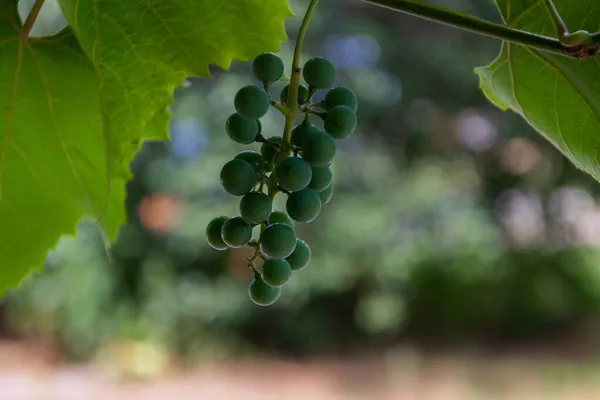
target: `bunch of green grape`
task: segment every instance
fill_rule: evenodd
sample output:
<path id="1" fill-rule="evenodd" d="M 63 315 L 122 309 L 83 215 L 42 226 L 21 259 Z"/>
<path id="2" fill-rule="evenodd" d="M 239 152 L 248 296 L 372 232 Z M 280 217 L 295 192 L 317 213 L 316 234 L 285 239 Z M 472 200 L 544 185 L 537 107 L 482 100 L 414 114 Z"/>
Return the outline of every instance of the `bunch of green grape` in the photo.
<path id="1" fill-rule="evenodd" d="M 262 85 L 249 85 L 241 88 L 234 97 L 235 112 L 226 120 L 225 131 L 232 140 L 242 144 L 261 143 L 260 152 L 249 150 L 242 151 L 223 166 L 220 175 L 221 184 L 228 193 L 240 197 L 240 216 L 219 216 L 211 220 L 206 229 L 208 244 L 218 250 L 248 246 L 254 248 L 253 256 L 247 261 L 255 275 L 249 287 L 249 296 L 254 303 L 265 306 L 275 303 L 294 272 L 308 266 L 312 252 L 306 242 L 296 236 L 295 223 L 309 223 L 317 218 L 323 206 L 331 200 L 333 192 L 331 165 L 336 152 L 336 139 L 343 139 L 352 133 L 356 126 L 357 97 L 350 89 L 340 86 L 331 88 L 321 102 L 310 103 L 317 90 L 331 87 L 335 78 L 335 66 L 329 61 L 320 57 L 310 58 L 296 74 L 301 74 L 307 85 L 298 83 L 297 106 L 289 107 L 290 83 L 283 88 L 277 101 L 270 96 L 269 86 L 283 78 L 284 66 L 282 61 L 275 53 L 263 53 L 253 60 L 253 72 Z M 281 136 L 263 137 L 260 119 L 268 112 L 270 105 L 282 112 L 288 119 L 303 118 L 301 122 Z M 278 192 L 287 194 L 286 210 L 273 210 L 273 198 Z M 323 128 L 319 128 L 310 121 L 311 115 L 323 119 Z M 259 240 L 252 240 L 253 229 L 260 226 Z M 260 271 L 254 264 L 259 257 L 264 260 Z"/>

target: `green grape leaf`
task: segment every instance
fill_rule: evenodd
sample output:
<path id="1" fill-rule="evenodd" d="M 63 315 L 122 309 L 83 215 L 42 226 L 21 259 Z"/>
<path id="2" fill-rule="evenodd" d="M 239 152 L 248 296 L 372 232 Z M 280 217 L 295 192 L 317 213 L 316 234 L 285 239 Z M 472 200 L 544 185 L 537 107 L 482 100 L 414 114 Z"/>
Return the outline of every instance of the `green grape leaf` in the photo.
<path id="1" fill-rule="evenodd" d="M 61 234 L 73 234 L 79 218 L 86 215 L 101 223 L 109 235 L 113 235 L 119 225 L 125 218 L 124 202 L 124 181 L 111 173 L 108 163 L 112 157 L 119 156 L 107 152 L 107 141 L 102 126 L 102 117 L 99 100 L 99 80 L 95 70 L 71 33 L 67 31 L 51 38 L 31 39 L 19 35 L 20 25 L 16 10 L 16 2 L 6 1 L 0 4 L 0 286 L 0 294 L 9 287 L 14 286 L 33 268 L 41 267 L 48 250 L 56 244 Z M 143 136 L 162 137 L 166 129 L 167 115 L 154 114 Z M 133 158 L 134 143 L 127 143 L 130 148 L 129 158 Z"/>
<path id="2" fill-rule="evenodd" d="M 288 40 L 283 26 L 285 18 L 293 15 L 287 0 L 192 0 L 184 2 L 171 0 L 59 0 L 64 14 L 84 50 L 99 71 L 102 108 L 105 112 L 106 135 L 112 150 L 118 151 L 122 137 L 134 139 L 151 116 L 171 102 L 173 88 L 182 84 L 187 76 L 209 77 L 208 65 L 214 63 L 227 70 L 232 60 L 246 61 L 265 51 L 279 51 L 282 41 Z"/>
<path id="3" fill-rule="evenodd" d="M 491 102 L 504 110 L 511 109 L 524 117 L 531 126 L 543 135 L 579 168 L 592 175 L 595 179 L 600 180 L 599 150 L 600 146 L 600 60 L 596 58 L 584 60 L 576 60 L 505 42 L 497 59 L 487 66 L 476 69 L 482 90 Z M 553 24 L 542 0 L 495 0 L 506 24 L 513 27 L 549 36 L 555 36 Z M 593 0 L 555 0 L 555 4 L 571 31 L 582 29 L 592 32 L 597 31 L 600 18 L 600 2 Z"/>

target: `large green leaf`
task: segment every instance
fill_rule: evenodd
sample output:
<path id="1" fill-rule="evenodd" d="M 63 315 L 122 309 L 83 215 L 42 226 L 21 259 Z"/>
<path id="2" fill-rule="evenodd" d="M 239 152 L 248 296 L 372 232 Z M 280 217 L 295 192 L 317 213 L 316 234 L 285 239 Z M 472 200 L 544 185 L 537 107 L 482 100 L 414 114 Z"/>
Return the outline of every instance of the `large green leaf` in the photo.
<path id="1" fill-rule="evenodd" d="M 61 4 L 73 28 L 51 38 L 31 39 L 19 34 L 20 24 L 16 10 L 16 0 L 0 0 L 0 293 L 19 282 L 31 269 L 40 266 L 47 252 L 62 234 L 72 234 L 79 219 L 86 214 L 99 219 L 110 237 L 124 218 L 124 180 L 128 163 L 144 137 L 166 138 L 168 107 L 174 86 L 180 85 L 187 75 L 207 76 L 207 65 L 214 62 L 226 68 L 232 59 L 245 60 L 263 51 L 277 50 L 285 37 L 283 20 L 291 14 L 286 0 L 212 0 L 180 2 L 168 1 L 64 0 Z"/>
<path id="2" fill-rule="evenodd" d="M 175 0 L 60 0 L 65 15 L 85 51 L 96 66 L 101 80 L 101 99 L 105 114 L 107 134 L 111 147 L 120 145 L 118 138 L 127 137 L 133 139 L 139 136 L 140 130 L 153 114 L 162 109 L 171 101 L 173 87 L 180 85 L 187 76 L 209 77 L 208 64 L 213 63 L 227 69 L 233 59 L 245 61 L 264 51 L 278 51 L 282 41 L 287 39 L 284 28 L 284 19 L 292 14 L 287 0 L 189 0 L 184 2 Z"/>
<path id="3" fill-rule="evenodd" d="M 550 141 L 578 167 L 600 180 L 599 152 L 600 148 L 600 64 L 599 59 L 575 60 L 504 42 L 500 56 L 488 66 L 477 69 L 483 91 L 490 100 L 502 109 L 511 109 L 520 114 L 538 131 Z M 538 0 L 495 0 L 506 24 L 521 29 L 550 36 L 555 36 L 553 25 L 542 1 Z M 585 29 L 591 31 L 599 30 L 600 4 L 597 0 L 555 0 L 556 5 L 571 30 Z"/>
<path id="4" fill-rule="evenodd" d="M 19 36 L 19 25 L 15 3 L 4 1 L 0 7 L 0 252 L 0 293 L 20 280 L 33 267 L 40 266 L 48 249 L 54 245 L 61 234 L 74 232 L 76 223 L 83 214 L 98 217 L 109 231 L 114 231 L 124 216 L 122 201 L 124 193 L 123 181 L 110 179 L 107 163 L 106 139 L 102 132 L 97 73 L 68 31 L 52 39 L 32 40 Z"/>

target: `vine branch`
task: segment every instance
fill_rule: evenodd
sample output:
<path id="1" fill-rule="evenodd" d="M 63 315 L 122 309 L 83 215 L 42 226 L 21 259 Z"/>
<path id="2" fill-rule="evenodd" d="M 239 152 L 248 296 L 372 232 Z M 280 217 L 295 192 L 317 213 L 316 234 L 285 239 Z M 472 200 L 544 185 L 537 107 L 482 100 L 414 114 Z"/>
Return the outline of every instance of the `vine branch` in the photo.
<path id="1" fill-rule="evenodd" d="M 20 33 L 20 37 L 27 37 L 31 31 L 36 20 L 43 5 L 45 0 L 35 0 L 35 1 L 26 19 L 21 28 Z"/>
<path id="2" fill-rule="evenodd" d="M 600 34 L 592 34 L 593 42 L 571 47 L 565 45 L 558 39 L 521 30 L 489 21 L 467 14 L 443 7 L 414 0 L 362 0 L 368 3 L 421 18 L 485 36 L 502 40 L 547 52 L 578 59 L 588 58 L 596 54 L 600 49 Z"/>

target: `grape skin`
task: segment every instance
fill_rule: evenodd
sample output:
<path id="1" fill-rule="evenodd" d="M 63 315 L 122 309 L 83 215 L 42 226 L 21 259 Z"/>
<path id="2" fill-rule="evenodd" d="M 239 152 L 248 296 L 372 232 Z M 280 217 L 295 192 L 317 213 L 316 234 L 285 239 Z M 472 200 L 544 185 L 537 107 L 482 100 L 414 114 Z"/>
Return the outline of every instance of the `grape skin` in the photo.
<path id="1" fill-rule="evenodd" d="M 274 223 L 263 230 L 260 235 L 259 242 L 260 248 L 264 255 L 270 258 L 282 259 L 288 257 L 293 251 L 296 245 L 296 236 L 293 229 L 288 225 L 281 223 Z"/>
<path id="2" fill-rule="evenodd" d="M 275 287 L 282 287 L 288 282 L 292 275 L 292 269 L 288 261 L 284 259 L 266 259 L 263 264 L 261 274 L 264 282 L 270 286 Z"/>
<path id="3" fill-rule="evenodd" d="M 306 188 L 301 191 L 292 193 L 288 197 L 286 204 L 286 210 L 292 219 L 298 222 L 307 223 L 312 221 L 318 217 L 321 209 L 321 201 L 317 192 L 310 188 Z"/>
<path id="4" fill-rule="evenodd" d="M 305 161 L 297 157 L 287 157 L 278 165 L 275 173 L 276 181 L 280 187 L 289 192 L 294 192 L 299 191 L 307 187 L 311 180 L 312 176 L 312 170 L 310 165 Z"/>
<path id="5" fill-rule="evenodd" d="M 221 184 L 227 192 L 233 195 L 240 196 L 249 192 L 257 182 L 256 172 L 253 166 L 246 161 L 239 159 L 233 159 L 225 164 L 222 169 L 220 175 Z"/>
<path id="6" fill-rule="evenodd" d="M 260 306 L 268 306 L 274 304 L 278 300 L 281 295 L 281 288 L 275 288 L 268 285 L 264 282 L 260 276 L 256 276 L 252 281 L 249 286 L 248 291 L 250 299 L 256 304 Z"/>
<path id="7" fill-rule="evenodd" d="M 228 216 L 217 216 L 211 220 L 207 226 L 206 231 L 206 235 L 209 245 L 213 248 L 217 250 L 226 250 L 229 246 L 224 242 L 221 234 L 221 230 L 224 222 L 228 220 Z"/>
<path id="8" fill-rule="evenodd" d="M 256 78 L 264 84 L 270 84 L 276 82 L 282 77 L 284 70 L 284 65 L 280 57 L 271 52 L 266 52 L 259 55 L 254 59 L 252 67 L 253 72 Z"/>
<path id="9" fill-rule="evenodd" d="M 233 217 L 224 222 L 221 230 L 221 234 L 224 242 L 230 247 L 235 248 L 243 247 L 251 240 L 252 234 L 252 226 L 241 217 L 237 216 L 238 217 Z"/>
<path id="10" fill-rule="evenodd" d="M 265 221 L 271 212 L 272 206 L 272 198 L 261 192 L 250 192 L 243 196 L 240 202 L 240 213 L 243 219 L 252 224 L 259 224 Z"/>

